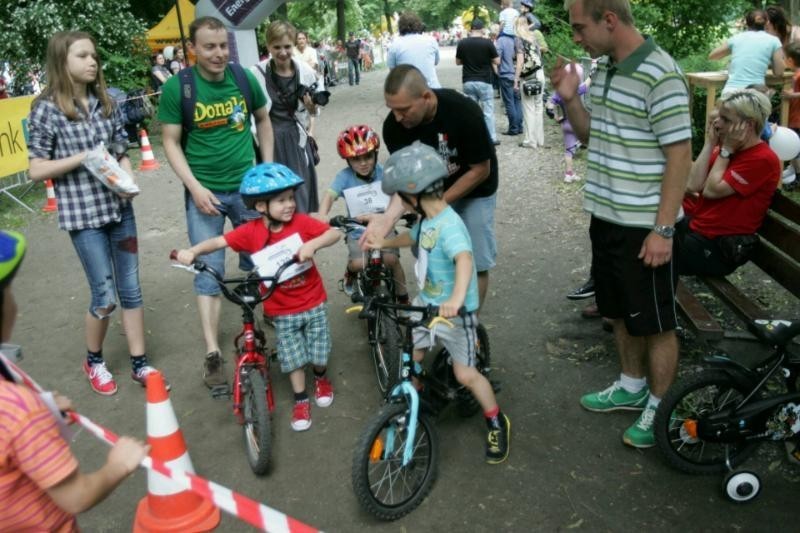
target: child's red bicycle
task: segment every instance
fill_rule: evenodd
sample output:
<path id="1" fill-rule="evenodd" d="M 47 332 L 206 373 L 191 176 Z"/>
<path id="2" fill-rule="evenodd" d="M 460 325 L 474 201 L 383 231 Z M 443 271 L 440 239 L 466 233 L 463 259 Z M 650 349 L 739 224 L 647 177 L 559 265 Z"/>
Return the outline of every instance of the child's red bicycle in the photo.
<path id="1" fill-rule="evenodd" d="M 192 266 L 174 265 L 196 274 L 206 273 L 216 280 L 225 298 L 241 307 L 243 328 L 234 341 L 236 362 L 232 392 L 228 387 L 212 389 L 211 394 L 216 398 L 233 396 L 233 411 L 242 427 L 245 447 L 249 464 L 254 473 L 258 475 L 265 474 L 269 468 L 271 447 L 271 414 L 275 408 L 269 370 L 270 360 L 276 356 L 267 351 L 266 337 L 256 324 L 254 310 L 260 304 L 271 297 L 278 285 L 277 281 L 288 267 L 297 262 L 295 257 L 281 266 L 272 277 L 260 277 L 255 270 L 244 277 L 224 279 L 216 270 L 201 261 L 194 261 Z M 177 251 L 173 250 L 170 255 L 171 260 L 177 260 Z M 261 283 L 267 283 L 268 289 L 260 291 Z"/>

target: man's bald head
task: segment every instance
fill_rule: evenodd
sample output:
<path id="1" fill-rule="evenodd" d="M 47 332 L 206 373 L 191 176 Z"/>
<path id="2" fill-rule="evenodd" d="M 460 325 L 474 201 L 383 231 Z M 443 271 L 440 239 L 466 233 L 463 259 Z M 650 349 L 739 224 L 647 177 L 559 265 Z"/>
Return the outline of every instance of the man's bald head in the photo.
<path id="1" fill-rule="evenodd" d="M 406 64 L 401 64 L 392 69 L 387 76 L 384 85 L 384 89 L 385 95 L 395 95 L 404 88 L 409 97 L 414 98 L 421 98 L 425 92 L 429 90 L 426 79 L 416 67 Z"/>

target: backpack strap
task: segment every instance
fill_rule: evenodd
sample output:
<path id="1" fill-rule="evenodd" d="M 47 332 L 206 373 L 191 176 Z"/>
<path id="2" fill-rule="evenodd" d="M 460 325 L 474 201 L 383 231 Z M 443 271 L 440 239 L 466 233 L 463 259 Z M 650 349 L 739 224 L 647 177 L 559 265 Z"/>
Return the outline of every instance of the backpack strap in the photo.
<path id="1" fill-rule="evenodd" d="M 246 103 L 248 114 L 252 115 L 253 111 L 253 92 L 245 69 L 239 63 L 229 63 L 228 66 L 232 73 L 237 86 L 239 89 Z"/>
<path id="2" fill-rule="evenodd" d="M 185 150 L 189 133 L 194 127 L 193 115 L 197 100 L 196 89 L 196 84 L 192 67 L 186 67 L 178 72 L 180 84 L 181 111 L 182 121 L 181 147 Z"/>

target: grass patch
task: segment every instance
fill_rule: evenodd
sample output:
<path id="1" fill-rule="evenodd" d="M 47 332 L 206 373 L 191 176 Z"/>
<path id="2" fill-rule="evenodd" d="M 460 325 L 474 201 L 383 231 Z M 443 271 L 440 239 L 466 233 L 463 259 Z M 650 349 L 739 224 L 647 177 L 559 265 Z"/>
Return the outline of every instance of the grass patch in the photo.
<path id="1" fill-rule="evenodd" d="M 27 210 L 14 201 L 5 194 L 0 194 L 0 228 L 7 229 L 18 229 L 26 225 L 35 217 L 41 217 L 41 207 L 44 206 L 46 197 L 44 185 L 37 184 L 20 200 L 33 209 L 34 214 Z M 28 186 L 23 185 L 9 190 L 10 193 L 17 197 L 23 193 Z"/>

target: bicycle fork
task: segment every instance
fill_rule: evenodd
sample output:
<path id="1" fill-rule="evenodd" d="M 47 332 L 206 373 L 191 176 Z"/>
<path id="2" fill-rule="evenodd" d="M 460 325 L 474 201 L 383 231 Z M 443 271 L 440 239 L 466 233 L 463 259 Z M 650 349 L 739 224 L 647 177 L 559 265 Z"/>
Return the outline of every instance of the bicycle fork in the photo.
<path id="1" fill-rule="evenodd" d="M 407 427 L 408 437 L 404 445 L 402 466 L 404 467 L 408 465 L 412 459 L 419 412 L 419 393 L 410 381 L 406 379 L 394 387 L 389 398 L 395 398 L 404 397 L 410 406 L 409 420 L 407 422 Z M 394 451 L 394 441 L 395 425 L 391 424 L 387 431 L 386 448 L 385 452 L 386 456 L 390 456 Z M 410 361 L 410 357 L 406 352 L 403 355 L 404 364 L 403 377 L 407 378 L 409 371 Z"/>

